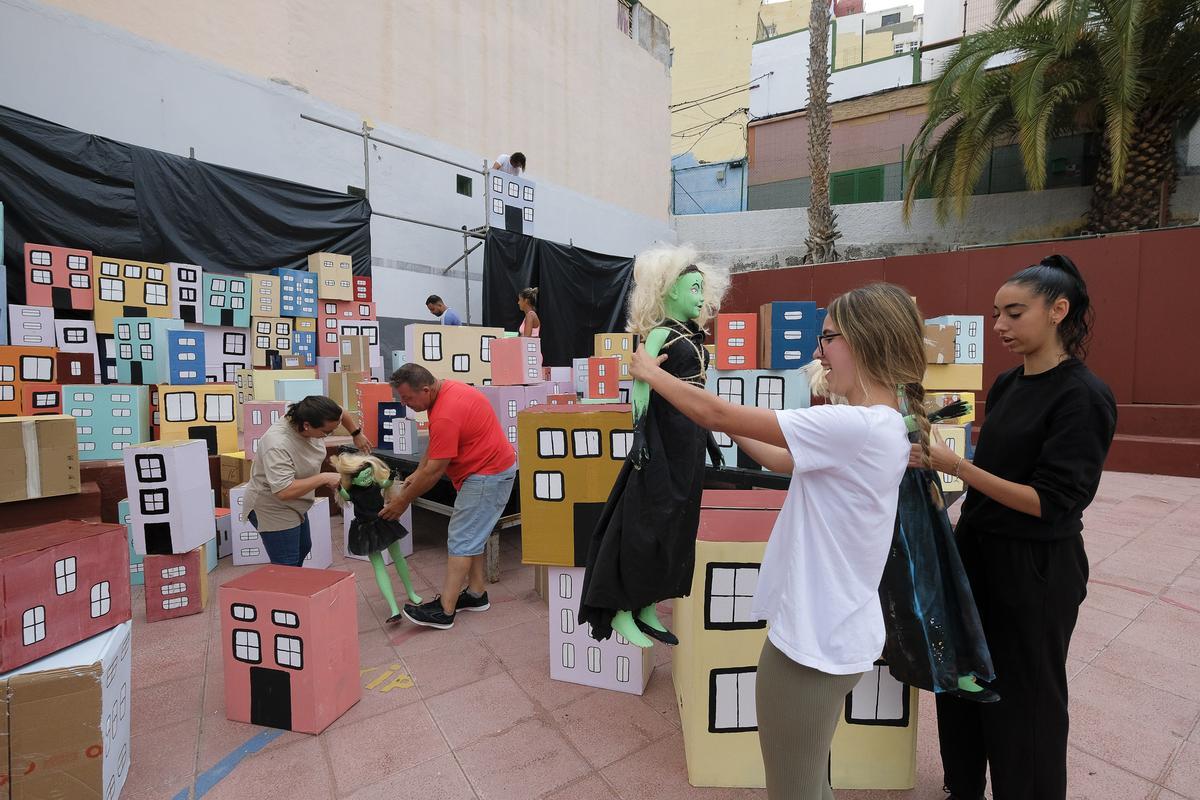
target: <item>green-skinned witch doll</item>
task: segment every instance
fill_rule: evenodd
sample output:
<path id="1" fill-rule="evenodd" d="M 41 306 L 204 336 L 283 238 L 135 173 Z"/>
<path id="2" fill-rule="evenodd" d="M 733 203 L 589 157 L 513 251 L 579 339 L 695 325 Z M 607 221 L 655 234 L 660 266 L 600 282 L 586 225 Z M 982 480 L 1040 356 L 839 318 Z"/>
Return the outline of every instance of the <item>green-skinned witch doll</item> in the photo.
<path id="1" fill-rule="evenodd" d="M 415 604 L 421 603 L 422 599 L 414 590 L 407 563 L 401 551 L 400 542 L 410 532 L 397 520 L 380 519 L 378 514 L 385 504 L 385 494 L 393 483 L 389 468 L 378 458 L 357 453 L 342 453 L 330 457 L 331 466 L 341 475 L 341 485 L 335 496 L 340 506 L 344 507 L 348 501 L 353 504 L 354 515 L 348 535 L 348 550 L 355 555 L 368 557 L 373 568 L 378 586 L 391 611 L 388 624 L 397 623 L 403 619 L 395 597 L 390 576 L 384 563 L 383 552 L 387 551 L 405 588 L 409 601 Z"/>

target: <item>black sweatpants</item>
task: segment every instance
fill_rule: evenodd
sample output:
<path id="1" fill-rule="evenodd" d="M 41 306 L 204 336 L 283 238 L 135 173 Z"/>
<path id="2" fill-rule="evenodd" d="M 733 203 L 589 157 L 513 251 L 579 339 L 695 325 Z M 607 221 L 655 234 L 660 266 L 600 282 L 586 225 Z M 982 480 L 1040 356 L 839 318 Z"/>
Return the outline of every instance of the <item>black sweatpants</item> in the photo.
<path id="1" fill-rule="evenodd" d="M 1063 800 L 1066 796 L 1066 761 L 1069 720 L 1066 663 L 1068 646 L 1086 590 L 1089 569 L 1081 535 L 1054 541 L 1026 540 L 959 531 L 958 542 L 995 667 L 996 680 L 987 684 L 1002 696 L 997 704 L 980 704 L 940 694 L 936 699 L 940 745 L 946 787 L 959 798 L 982 798 L 985 786 L 985 769 L 990 764 L 993 800 Z"/>

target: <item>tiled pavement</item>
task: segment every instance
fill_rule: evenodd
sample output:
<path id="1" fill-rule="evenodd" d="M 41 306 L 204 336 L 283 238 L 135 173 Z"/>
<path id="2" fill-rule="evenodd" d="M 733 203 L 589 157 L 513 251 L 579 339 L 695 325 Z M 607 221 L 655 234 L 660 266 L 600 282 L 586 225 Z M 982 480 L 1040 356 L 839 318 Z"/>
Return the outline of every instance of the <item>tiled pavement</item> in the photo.
<path id="1" fill-rule="evenodd" d="M 204 794 L 204 798 L 354 798 L 608 799 L 765 798 L 762 790 L 696 789 L 688 784 L 671 680 L 669 649 L 656 647 L 657 668 L 643 698 L 550 681 L 548 676 L 547 609 L 533 592 L 533 569 L 520 565 L 518 536 L 509 534 L 502 546 L 502 580 L 489 588 L 493 608 L 485 613 L 460 615 L 451 632 L 416 629 L 408 624 L 385 632 L 382 622 L 387 616 L 366 563 L 335 556 L 336 565 L 358 575 L 363 699 L 319 737 L 286 732 L 246 759 Z M 1070 651 L 1072 726 L 1070 757 L 1070 797 L 1096 800 L 1200 798 L 1200 480 L 1108 473 L 1086 519 L 1085 537 L 1092 568 L 1091 584 Z M 186 798 L 196 778 L 264 729 L 225 720 L 216 603 L 199 615 L 147 626 L 140 589 L 134 593 L 133 764 L 123 800 Z M 921 698 L 917 789 L 906 792 L 840 791 L 838 799 L 942 798 L 932 703 Z M 417 517 L 417 551 L 410 560 L 419 592 L 431 596 L 443 568 L 444 523 L 423 514 Z M 215 586 L 246 570 L 223 560 L 212 577 Z"/>

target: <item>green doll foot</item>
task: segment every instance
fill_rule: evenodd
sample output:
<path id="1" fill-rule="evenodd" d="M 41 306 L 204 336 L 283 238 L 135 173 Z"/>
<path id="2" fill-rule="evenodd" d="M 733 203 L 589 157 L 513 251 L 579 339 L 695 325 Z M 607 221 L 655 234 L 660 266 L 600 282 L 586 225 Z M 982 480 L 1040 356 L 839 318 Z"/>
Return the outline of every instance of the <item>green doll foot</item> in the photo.
<path id="1" fill-rule="evenodd" d="M 614 617 L 611 628 L 632 644 L 641 648 L 650 648 L 653 644 L 652 640 L 639 630 L 631 611 L 618 611 Z"/>

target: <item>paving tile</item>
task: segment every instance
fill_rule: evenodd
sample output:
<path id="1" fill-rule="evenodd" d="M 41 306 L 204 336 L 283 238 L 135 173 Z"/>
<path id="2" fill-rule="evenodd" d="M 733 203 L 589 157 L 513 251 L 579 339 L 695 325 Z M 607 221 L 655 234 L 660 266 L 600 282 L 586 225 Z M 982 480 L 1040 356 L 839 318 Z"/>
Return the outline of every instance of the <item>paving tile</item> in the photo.
<path id="1" fill-rule="evenodd" d="M 1081 750 L 1111 764 L 1148 780 L 1156 780 L 1180 744 L 1179 739 L 1161 731 L 1157 726 L 1149 726 L 1107 713 L 1103 709 L 1076 701 L 1077 693 L 1073 693 L 1070 716 L 1070 743 Z"/>
<path id="2" fill-rule="evenodd" d="M 548 656 L 549 638 L 548 621 L 535 619 L 524 623 L 480 636 L 482 642 L 502 661 L 507 668 L 513 668 Z"/>
<path id="3" fill-rule="evenodd" d="M 1070 642 L 1069 657 L 1089 662 L 1123 631 L 1131 623 L 1129 619 L 1083 605 L 1079 611 L 1077 623 Z"/>
<path id="4" fill-rule="evenodd" d="M 147 733 L 131 732 L 130 756 L 131 764 L 125 788 L 121 795 L 122 800 L 160 800 L 164 797 L 174 797 L 181 789 L 190 786 L 194 772 L 196 757 L 196 745 L 199 733 L 199 721 L 189 720 Z"/>
<path id="5" fill-rule="evenodd" d="M 615 792 L 598 773 L 592 773 L 579 780 L 543 796 L 542 800 L 620 800 Z"/>
<path id="6" fill-rule="evenodd" d="M 404 658 L 478 640 L 477 636 L 464 626 L 457 625 L 447 630 L 435 629 L 416 625 L 405 620 L 399 624 L 387 627 L 384 631 L 397 654 Z"/>
<path id="7" fill-rule="evenodd" d="M 485 612 L 464 612 L 456 615 L 455 628 L 462 626 L 469 633 L 480 636 L 527 622 L 540 619 L 526 604 L 512 599 L 504 600 L 490 597 L 491 607 Z"/>
<path id="8" fill-rule="evenodd" d="M 593 768 L 600 769 L 677 730 L 658 713 L 638 696 L 601 690 L 591 694 L 553 712 L 552 718 L 558 727 L 590 764 Z"/>
<path id="9" fill-rule="evenodd" d="M 1186 738 L 1200 717 L 1200 703 L 1129 678 L 1093 665 L 1084 671 L 1071 685 L 1072 698 L 1101 710 L 1111 719 L 1135 722 L 1181 739 Z"/>
<path id="10" fill-rule="evenodd" d="M 339 794 L 348 794 L 387 778 L 396 773 L 448 753 L 449 748 L 423 703 L 412 703 L 352 724 L 327 730 L 319 737 L 326 749 L 332 764 L 336 788 Z"/>
<path id="11" fill-rule="evenodd" d="M 1169 585 L 1180 574 L 1181 570 L 1162 566 L 1128 550 L 1128 546 L 1094 564 L 1097 575 L 1112 576 L 1115 580 L 1110 582 L 1125 583 L 1134 582 L 1133 585 L 1158 593 Z"/>
<path id="12" fill-rule="evenodd" d="M 446 754 L 393 774 L 381 782 L 361 789 L 350 795 L 349 800 L 395 800 L 399 798 L 426 798 L 440 800 L 476 800 L 477 796 L 467 780 L 453 755 Z"/>
<path id="13" fill-rule="evenodd" d="M 269 748 L 249 756 L 234 770 L 204 795 L 205 800 L 242 800 L 253 797 L 325 798 L 333 795 L 333 780 L 318 738 L 306 737 L 285 747 Z"/>
<path id="14" fill-rule="evenodd" d="M 201 774 L 257 735 L 268 729 L 260 726 L 228 720 L 223 710 L 206 714 L 199 722 L 200 735 L 196 755 L 196 773 Z M 288 745 L 306 738 L 305 734 L 286 731 L 266 745 L 264 750 Z"/>
<path id="15" fill-rule="evenodd" d="M 330 725 L 328 729 L 336 729 L 421 700 L 420 693 L 403 660 L 395 658 L 389 661 L 380 663 L 359 677 L 362 693 L 359 701 Z"/>
<path id="16" fill-rule="evenodd" d="M 1120 587 L 1094 581 L 1090 581 L 1087 586 L 1087 595 L 1082 608 L 1092 608 L 1132 620 L 1138 616 L 1154 599 L 1153 595 L 1143 593 Z"/>
<path id="17" fill-rule="evenodd" d="M 482 800 L 505 800 L 537 797 L 580 777 L 589 771 L 587 764 L 561 735 L 543 720 L 533 719 L 521 723 L 497 735 L 485 738 L 455 753 L 460 765 Z"/>
<path id="18" fill-rule="evenodd" d="M 1092 665 L 1195 702 L 1200 702 L 1200 665 L 1184 662 L 1117 640 L 1112 643 L 1098 656 L 1093 660 Z"/>
<path id="19" fill-rule="evenodd" d="M 1164 786 L 1187 797 L 1194 798 L 1200 798 L 1200 744 L 1185 742 L 1178 753 L 1170 769 L 1162 782 Z"/>
<path id="20" fill-rule="evenodd" d="M 1155 603 L 1147 607 L 1144 612 L 1119 635 L 1115 640 L 1188 663 L 1200 665 L 1200 647 L 1195 643 L 1200 642 L 1200 614 L 1173 607 L 1167 604 Z"/>
<path id="21" fill-rule="evenodd" d="M 1103 529 L 1095 527 L 1086 527 L 1083 534 L 1085 543 L 1085 549 L 1090 565 L 1095 565 L 1117 552 L 1131 541 L 1128 537 L 1109 532 Z"/>
<path id="22" fill-rule="evenodd" d="M 642 696 L 643 701 L 657 712 L 669 723 L 674 727 L 680 728 L 679 708 L 672 677 L 672 666 L 668 664 L 656 667 Z"/>
<path id="23" fill-rule="evenodd" d="M 449 646 L 428 652 L 404 657 L 405 662 L 423 698 L 428 699 L 447 691 L 475 682 L 503 671 L 502 663 L 490 650 L 474 639 L 465 639 Z"/>
<path id="24" fill-rule="evenodd" d="M 548 653 L 542 653 L 540 658 L 509 669 L 508 672 L 534 702 L 543 709 L 549 711 L 559 708 L 587 695 L 599 690 L 593 687 L 551 679 L 549 672 Z"/>
<path id="25" fill-rule="evenodd" d="M 1183 548 L 1148 540 L 1143 535 L 1120 550 L 1119 556 L 1132 558 L 1168 571 L 1173 571 L 1177 575 L 1188 569 L 1196 562 L 1198 555 L 1194 549 Z"/>
<path id="26" fill-rule="evenodd" d="M 191 720 L 198 721 L 202 711 L 205 675 L 198 675 L 145 686 L 134 685 L 131 698 L 131 730 L 141 734 L 174 724 Z"/>
<path id="27" fill-rule="evenodd" d="M 522 720 L 537 715 L 538 709 L 519 685 L 508 673 L 501 673 L 433 697 L 426 704 L 429 711 L 453 749 L 463 748 L 486 736 L 491 736 L 506 730 Z"/>
<path id="28" fill-rule="evenodd" d="M 1155 788 L 1154 784 L 1078 749 L 1069 746 L 1067 759 L 1068 771 L 1068 800 L 1140 800 L 1151 797 Z"/>
<path id="29" fill-rule="evenodd" d="M 702 794 L 688 783 L 682 737 L 681 733 L 674 733 L 601 770 L 601 774 L 615 788 L 621 800 L 642 800 L 647 797 L 656 800 L 674 800 L 701 796 L 707 800 L 739 800 L 755 797 L 758 793 L 747 789 L 713 788 L 705 789 Z"/>

